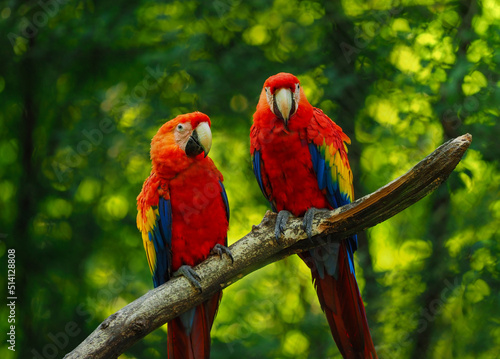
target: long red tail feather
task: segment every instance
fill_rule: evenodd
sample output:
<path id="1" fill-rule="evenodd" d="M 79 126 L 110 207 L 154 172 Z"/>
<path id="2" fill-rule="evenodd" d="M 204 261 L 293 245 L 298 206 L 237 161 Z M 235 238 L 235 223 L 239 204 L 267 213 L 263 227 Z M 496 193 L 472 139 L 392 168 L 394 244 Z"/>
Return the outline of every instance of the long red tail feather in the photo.
<path id="1" fill-rule="evenodd" d="M 339 249 L 337 272 L 337 278 L 324 273 L 324 278 L 321 278 L 319 272 L 312 266 L 314 261 L 309 252 L 304 252 L 300 256 L 312 270 L 313 282 L 315 286 L 320 304 L 326 316 L 334 339 L 343 357 L 347 359 L 376 359 L 377 355 L 373 343 L 369 329 L 364 306 L 355 277 L 350 268 L 348 255 L 345 243 L 343 241 Z"/>
<path id="2" fill-rule="evenodd" d="M 167 344 L 168 350 L 168 357 L 171 359 L 205 359 L 210 357 L 210 331 L 217 312 L 220 300 L 223 292 L 219 292 L 210 299 L 196 307 L 191 332 L 186 330 L 180 318 L 178 317 L 168 323 L 168 340 Z"/>

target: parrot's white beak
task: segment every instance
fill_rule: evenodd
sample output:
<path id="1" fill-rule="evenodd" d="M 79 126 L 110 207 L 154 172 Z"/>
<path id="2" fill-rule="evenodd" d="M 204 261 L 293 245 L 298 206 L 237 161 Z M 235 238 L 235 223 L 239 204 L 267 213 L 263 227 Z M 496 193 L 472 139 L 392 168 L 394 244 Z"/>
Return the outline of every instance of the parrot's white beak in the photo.
<path id="1" fill-rule="evenodd" d="M 286 126 L 291 114 L 294 110 L 294 102 L 292 92 L 287 88 L 279 88 L 274 95 L 274 103 L 275 107 L 273 110 L 276 116 L 281 117 L 284 121 Z"/>
<path id="2" fill-rule="evenodd" d="M 212 136 L 209 124 L 206 122 L 201 122 L 193 131 L 186 144 L 185 149 L 186 154 L 190 157 L 195 157 L 203 152 L 205 157 L 207 156 L 210 150 L 212 142 Z"/>
<path id="3" fill-rule="evenodd" d="M 212 136 L 210 127 L 207 122 L 202 122 L 196 127 L 195 131 L 197 132 L 199 141 L 201 146 L 202 146 L 205 157 L 207 156 L 211 148 L 212 142 Z"/>

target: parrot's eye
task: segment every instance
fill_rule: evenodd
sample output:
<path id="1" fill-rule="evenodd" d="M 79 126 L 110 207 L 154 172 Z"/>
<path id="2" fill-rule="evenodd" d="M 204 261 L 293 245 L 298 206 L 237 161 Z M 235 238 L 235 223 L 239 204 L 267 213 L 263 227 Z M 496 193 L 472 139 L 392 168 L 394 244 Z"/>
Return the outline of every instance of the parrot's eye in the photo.
<path id="1" fill-rule="evenodd" d="M 177 127 L 177 128 L 179 131 L 183 131 L 184 130 L 184 126 L 181 124 L 180 123 Z"/>

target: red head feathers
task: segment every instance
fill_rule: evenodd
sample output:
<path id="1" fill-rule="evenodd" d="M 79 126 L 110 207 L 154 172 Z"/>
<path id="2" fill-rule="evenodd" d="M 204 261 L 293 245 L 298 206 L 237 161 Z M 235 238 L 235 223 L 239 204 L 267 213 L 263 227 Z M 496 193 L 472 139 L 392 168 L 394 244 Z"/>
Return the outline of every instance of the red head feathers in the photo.
<path id="1" fill-rule="evenodd" d="M 206 157 L 211 147 L 212 137 L 210 129 L 211 122 L 208 116 L 200 112 L 195 112 L 187 114 L 180 115 L 164 124 L 153 138 L 151 144 L 151 158 L 154 170 L 163 177 L 167 178 L 187 167 L 195 161 L 201 160 Z"/>

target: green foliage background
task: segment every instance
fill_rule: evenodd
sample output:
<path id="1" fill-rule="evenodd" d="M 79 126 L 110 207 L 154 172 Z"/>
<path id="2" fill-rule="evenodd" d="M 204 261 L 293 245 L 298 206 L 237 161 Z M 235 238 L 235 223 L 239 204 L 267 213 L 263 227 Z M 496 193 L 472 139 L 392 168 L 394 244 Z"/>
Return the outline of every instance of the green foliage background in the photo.
<path id="1" fill-rule="evenodd" d="M 472 1 L 390 0 L 371 1 L 217 0 L 213 2 L 187 1 L 1 1 L 0 94 L 0 252 L 3 274 L 7 271 L 7 248 L 16 249 L 16 352 L 9 351 L 3 339 L 1 358 L 62 357 L 86 337 L 103 319 L 153 288 L 135 219 L 135 198 L 150 170 L 149 141 L 161 124 L 179 114 L 199 110 L 211 116 L 214 141 L 211 156 L 224 175 L 232 212 L 229 239 L 233 243 L 259 222 L 268 207 L 254 179 L 249 158 L 249 129 L 263 80 L 281 70 L 297 74 L 311 103 L 323 109 L 351 138 L 350 154 L 357 196 L 367 194 L 400 175 L 447 139 L 470 131 L 474 142 L 461 163 L 440 190 L 398 215 L 361 235 L 356 265 L 373 337 L 381 358 L 498 358 L 500 351 L 499 245 L 500 201 L 499 137 L 500 89 L 500 4 L 495 0 Z M 212 333 L 214 358 L 340 358 L 316 299 L 307 268 L 295 257 L 260 269 L 227 289 Z M 157 358 L 166 356 L 166 325 L 132 347 L 122 358 Z M 1 305 L 0 333 L 8 333 L 7 308 Z M 7 297 L 6 275 L 0 275 L 1 297 Z"/>

